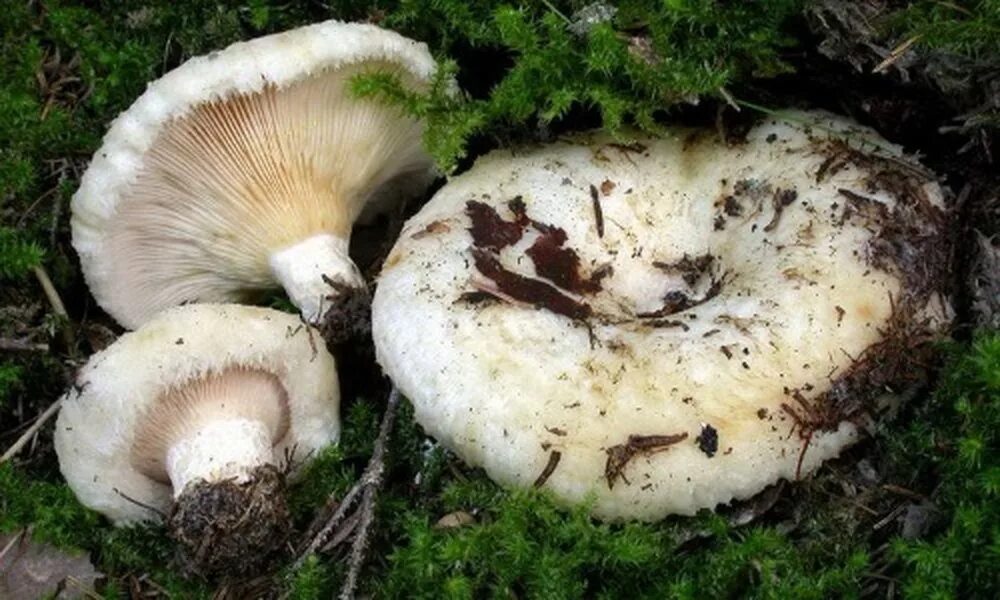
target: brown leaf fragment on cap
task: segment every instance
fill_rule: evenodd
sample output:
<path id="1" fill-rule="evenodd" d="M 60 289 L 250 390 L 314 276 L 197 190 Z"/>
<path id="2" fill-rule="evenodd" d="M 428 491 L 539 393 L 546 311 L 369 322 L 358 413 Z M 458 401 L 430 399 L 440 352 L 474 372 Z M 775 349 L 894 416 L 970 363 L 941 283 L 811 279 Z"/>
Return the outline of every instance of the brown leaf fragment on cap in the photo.
<path id="1" fill-rule="evenodd" d="M 515 300 L 527 303 L 576 320 L 581 320 L 590 316 L 592 312 L 590 306 L 567 296 L 548 283 L 512 272 L 503 267 L 496 256 L 479 248 L 471 248 L 477 270 L 496 284 L 498 290 Z"/>
<path id="2" fill-rule="evenodd" d="M 532 260 L 538 275 L 550 281 L 561 289 L 580 294 L 591 294 L 601 290 L 601 280 L 611 274 L 610 269 L 599 269 L 594 271 L 588 279 L 581 274 L 581 260 L 574 249 L 562 247 L 568 237 L 562 228 L 547 226 L 526 253 Z"/>
<path id="3" fill-rule="evenodd" d="M 793 203 L 798 197 L 797 191 L 792 189 L 784 190 L 780 188 L 776 190 L 772 199 L 772 204 L 774 211 L 772 218 L 768 224 L 762 229 L 766 232 L 772 231 L 777 225 L 785 208 Z"/>
<path id="4" fill-rule="evenodd" d="M 690 327 L 685 323 L 679 320 L 661 319 L 652 319 L 654 320 L 643 322 L 646 326 L 654 328 L 680 328 L 686 332 L 690 330 Z"/>
<path id="5" fill-rule="evenodd" d="M 843 159 L 843 155 L 834 153 L 827 157 L 818 169 L 815 178 L 815 183 L 821 183 L 827 178 L 835 175 L 848 165 L 849 161 Z"/>
<path id="6" fill-rule="evenodd" d="M 474 305 L 486 305 L 502 301 L 502 299 L 488 291 L 482 290 L 476 290 L 462 293 L 455 302 L 458 303 L 464 303 Z"/>
<path id="7" fill-rule="evenodd" d="M 516 221 L 508 221 L 502 218 L 493 207 L 479 201 L 471 200 L 467 202 L 465 211 L 472 222 L 469 231 L 473 239 L 473 245 L 477 248 L 483 248 L 498 251 L 519 241 L 523 235 L 525 229 L 528 224 L 526 215 L 523 210 L 524 206 L 518 197 L 509 204 L 516 217 Z"/>
<path id="8" fill-rule="evenodd" d="M 889 212 L 887 207 L 882 203 L 874 199 L 844 188 L 839 188 L 837 192 L 848 200 L 845 206 L 845 216 L 857 215 L 869 222 L 872 225 L 881 225 L 889 216 Z"/>
<path id="9" fill-rule="evenodd" d="M 681 259 L 669 263 L 661 261 L 654 261 L 653 266 L 662 271 L 673 274 L 675 273 L 681 275 L 685 282 L 690 286 L 694 286 L 702 276 L 709 272 L 714 262 L 715 258 L 712 254 L 708 253 L 691 257 L 685 253 Z"/>
<path id="10" fill-rule="evenodd" d="M 702 430 L 695 440 L 700 450 L 706 454 L 710 459 L 714 456 L 718 449 L 718 432 L 711 424 L 703 424 Z"/>
<path id="11" fill-rule="evenodd" d="M 630 483 L 623 472 L 630 461 L 637 456 L 646 456 L 665 451 L 671 446 L 680 442 L 688 437 L 688 432 L 678 434 L 666 435 L 630 435 L 625 444 L 619 444 L 606 449 L 607 457 L 605 468 L 605 476 L 609 489 L 613 489 L 615 483 L 620 477 L 628 486 Z"/>
<path id="12" fill-rule="evenodd" d="M 435 220 L 419 231 L 411 235 L 411 239 L 421 239 L 439 233 L 447 233 L 450 229 L 449 225 L 445 222 L 441 220 Z"/>
<path id="13" fill-rule="evenodd" d="M 544 469 L 536 479 L 533 484 L 534 488 L 538 488 L 545 484 L 545 483 L 556 469 L 561 459 L 561 452 L 554 450 L 550 452 L 548 461 Z"/>
<path id="14" fill-rule="evenodd" d="M 602 209 L 597 189 L 594 185 L 590 185 L 590 191 L 594 213 L 595 213 L 596 229 L 599 237 L 603 238 L 604 232 L 604 222 Z M 610 188 L 605 194 L 606 195 L 610 192 Z M 602 184 L 602 191 L 604 188 L 604 184 Z M 605 181 L 606 184 L 611 182 Z M 612 184 L 613 189 L 614 184 Z"/>
<path id="15" fill-rule="evenodd" d="M 734 196 L 730 195 L 725 198 L 723 208 L 725 214 L 732 217 L 740 216 L 743 211 L 742 205 L 739 202 Z"/>

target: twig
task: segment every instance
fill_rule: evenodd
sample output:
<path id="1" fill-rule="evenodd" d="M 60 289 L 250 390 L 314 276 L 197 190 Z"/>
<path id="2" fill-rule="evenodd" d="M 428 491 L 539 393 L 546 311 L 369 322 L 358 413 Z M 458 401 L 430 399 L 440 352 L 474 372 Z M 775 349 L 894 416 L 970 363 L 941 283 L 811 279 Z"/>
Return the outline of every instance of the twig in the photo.
<path id="1" fill-rule="evenodd" d="M 882 484 L 882 489 L 889 492 L 906 497 L 914 501 L 923 502 L 927 501 L 927 497 L 924 495 L 913 491 L 907 488 L 893 484 Z"/>
<path id="2" fill-rule="evenodd" d="M 892 50 L 888 56 L 873 69 L 872 73 L 879 74 L 884 72 L 901 58 L 921 37 L 920 35 L 915 35 L 902 43 Z"/>
<path id="3" fill-rule="evenodd" d="M 372 456 L 364 472 L 359 480 L 344 497 L 333 513 L 316 533 L 295 561 L 293 568 L 300 568 L 307 558 L 321 550 L 334 535 L 338 527 L 344 522 L 348 512 L 360 496 L 361 499 L 358 507 L 359 521 L 352 545 L 349 561 L 349 571 L 340 592 L 340 598 L 347 600 L 353 598 L 357 583 L 357 579 L 364 561 L 375 511 L 377 495 L 384 479 L 386 455 L 389 435 L 392 429 L 400 399 L 400 393 L 394 386 L 390 393 Z"/>
<path id="4" fill-rule="evenodd" d="M 0 562 L 2 562 L 4 558 L 10 551 L 25 535 L 28 531 L 28 528 L 23 528 L 16 533 L 2 549 L 0 549 Z"/>
<path id="5" fill-rule="evenodd" d="M 142 502 L 126 494 L 116 487 L 112 487 L 112 491 L 127 501 L 156 514 L 165 521 L 168 519 L 168 515 L 162 511 L 148 504 Z"/>
<path id="6" fill-rule="evenodd" d="M 881 529 L 898 517 L 906 510 L 906 506 L 901 504 L 891 511 L 872 526 L 872 530 L 875 531 Z"/>
<path id="7" fill-rule="evenodd" d="M 48 344 L 32 342 L 25 339 L 0 338 L 0 351 L 17 352 L 47 352 L 49 348 Z"/>
<path id="8" fill-rule="evenodd" d="M 573 21 L 554 6 L 551 1 L 547 0 L 542 0 L 542 2 L 551 12 L 564 21 L 569 25 L 573 26 Z"/>
<path id="9" fill-rule="evenodd" d="M 42 414 L 37 417 L 35 421 L 10 447 L 0 458 L 0 464 L 3 464 L 17 454 L 44 425 L 44 424 L 56 414 L 61 406 L 62 398 L 52 403 Z"/>
<path id="10" fill-rule="evenodd" d="M 59 294 L 45 270 L 40 266 L 36 266 L 32 269 L 53 311 L 66 321 L 62 328 L 64 339 L 68 350 L 72 355 L 75 344 L 75 337 L 70 324 L 69 316 Z"/>
<path id="11" fill-rule="evenodd" d="M 727 104 L 731 107 L 737 112 L 741 112 L 740 106 L 734 98 L 724 87 L 720 86 L 717 90 L 721 97 L 725 100 Z"/>
<path id="12" fill-rule="evenodd" d="M 376 497 L 384 479 L 385 465 L 385 456 L 388 445 L 388 438 L 394 424 L 395 416 L 400 400 L 400 393 L 394 385 L 390 393 L 371 461 L 366 469 L 362 482 L 367 484 L 361 506 L 361 519 L 352 546 L 348 575 L 341 589 L 340 598 L 346 600 L 353 598 L 358 576 L 364 561 L 369 540 L 371 527 L 374 517 Z"/>

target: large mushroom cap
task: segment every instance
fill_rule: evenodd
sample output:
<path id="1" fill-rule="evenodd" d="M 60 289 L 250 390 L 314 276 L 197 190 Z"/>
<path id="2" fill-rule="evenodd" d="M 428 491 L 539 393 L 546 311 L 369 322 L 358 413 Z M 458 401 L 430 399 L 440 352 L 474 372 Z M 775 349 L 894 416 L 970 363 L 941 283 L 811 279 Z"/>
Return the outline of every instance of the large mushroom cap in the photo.
<path id="1" fill-rule="evenodd" d="M 593 494 L 598 517 L 656 519 L 672 513 L 686 514 L 757 493 L 771 483 L 809 473 L 858 438 L 860 421 L 880 404 L 876 396 L 920 370 L 911 345 L 935 337 L 950 319 L 941 293 L 946 257 L 942 190 L 925 171 L 871 131 L 830 116 L 797 113 L 790 121 L 771 120 L 753 129 L 744 142 L 730 147 L 704 132 L 676 129 L 664 137 L 624 144 L 598 132 L 542 147 L 494 152 L 445 186 L 405 227 L 382 272 L 373 305 L 373 334 L 380 364 L 414 405 L 416 418 L 430 434 L 503 484 L 546 487 L 566 502 L 579 503 Z"/>
<path id="2" fill-rule="evenodd" d="M 373 26 L 330 21 L 229 46 L 224 50 L 192 59 L 153 83 L 132 106 L 115 120 L 91 163 L 72 202 L 73 241 L 89 285 L 99 303 L 122 324 L 133 329 L 164 308 L 192 301 L 211 302 L 244 300 L 266 289 L 282 286 L 311 322 L 320 319 L 328 295 L 336 295 L 327 280 L 349 287 L 362 287 L 363 281 L 346 253 L 352 224 L 366 205 L 373 206 L 422 192 L 435 173 L 421 145 L 422 125 L 394 108 L 350 96 L 349 78 L 366 71 L 390 71 L 412 86 L 427 85 L 436 67 L 425 45 Z"/>
<path id="3" fill-rule="evenodd" d="M 263 308 L 204 304 L 172 308 L 92 357 L 77 375 L 75 385 L 64 397 L 54 436 L 62 473 L 81 502 L 120 524 L 157 519 L 184 490 L 172 488 L 167 462 L 175 477 L 193 481 L 191 456 L 199 442 L 184 442 L 203 427 L 205 446 L 221 438 L 243 439 L 264 434 L 265 462 L 282 468 L 287 458 L 294 466 L 339 439 L 339 393 L 334 362 L 315 330 L 303 325 L 297 316 Z M 236 442 L 207 449 L 220 477 L 245 479 L 248 475 L 226 465 L 245 449 Z M 219 416 L 238 417 L 219 425 Z M 264 424 L 263 428 L 251 427 L 254 420 Z"/>

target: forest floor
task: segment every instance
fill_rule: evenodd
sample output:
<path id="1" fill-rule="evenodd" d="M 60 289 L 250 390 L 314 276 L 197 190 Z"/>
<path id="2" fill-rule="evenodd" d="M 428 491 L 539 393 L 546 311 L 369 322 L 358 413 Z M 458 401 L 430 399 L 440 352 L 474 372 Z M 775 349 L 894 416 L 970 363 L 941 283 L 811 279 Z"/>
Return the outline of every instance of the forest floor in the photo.
<path id="1" fill-rule="evenodd" d="M 928 385 L 869 437 L 804 481 L 780 483 L 747 502 L 712 513 L 653 524 L 605 525 L 587 518 L 585 509 L 565 512 L 542 493 L 504 491 L 422 434 L 405 401 L 391 439 L 386 487 L 378 504 L 375 533 L 361 577 L 360 593 L 377 597 L 479 598 L 750 597 L 994 598 L 1000 596 L 1000 234 L 1000 171 L 996 143 L 1000 122 L 1000 1 L 778 0 L 755 2 L 523 2 L 440 0 L 301 2 L 174 2 L 158 0 L 87 3 L 12 0 L 0 12 L 0 451 L 25 443 L 0 461 L 0 594 L 154 598 L 329 597 L 339 589 L 346 571 L 349 539 L 340 539 L 295 569 L 287 559 L 251 580 L 212 582 L 183 578 L 173 563 L 174 548 L 161 526 L 117 528 L 79 504 L 59 474 L 48 410 L 67 388 L 79 366 L 123 332 L 90 297 L 69 238 L 69 201 L 110 120 L 133 101 L 149 82 L 188 58 L 245 39 L 329 18 L 372 21 L 428 42 L 468 95 L 458 100 L 441 94 L 396 100 L 429 122 L 428 146 L 445 169 L 460 173 L 478 156 L 498 146 L 548 140 L 567 131 L 676 123 L 731 131 L 790 107 L 819 108 L 850 116 L 920 157 L 948 189 L 954 241 L 951 287 L 957 316 L 952 340 L 939 345 Z M 371 453 L 387 392 L 367 346 L 340 350 L 344 427 L 342 443 L 317 457 L 290 490 L 296 540 L 359 477 Z M 354 234 L 359 264 L 373 271 L 396 226 L 383 220 Z M 358 93 L 391 96 L 392 81 L 359 82 Z M 412 215 L 430 195 L 406 208 Z"/>

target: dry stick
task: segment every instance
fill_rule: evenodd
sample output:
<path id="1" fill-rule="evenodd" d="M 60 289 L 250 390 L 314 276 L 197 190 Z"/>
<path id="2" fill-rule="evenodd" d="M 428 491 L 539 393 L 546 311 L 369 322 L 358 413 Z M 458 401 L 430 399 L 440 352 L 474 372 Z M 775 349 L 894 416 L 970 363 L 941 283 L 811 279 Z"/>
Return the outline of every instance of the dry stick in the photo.
<path id="1" fill-rule="evenodd" d="M 62 328 L 64 339 L 68 352 L 72 355 L 74 352 L 75 339 L 70 322 L 68 313 L 56 289 L 46 271 L 40 265 L 33 268 L 34 273 L 42 288 L 44 293 L 50 304 L 54 313 L 66 320 Z"/>
<path id="2" fill-rule="evenodd" d="M 294 568 L 299 568 L 309 556 L 316 553 L 329 541 L 335 530 L 344 520 L 348 512 L 360 495 L 360 506 L 361 520 L 353 541 L 348 574 L 340 594 L 340 598 L 352 598 L 367 546 L 370 529 L 373 520 L 376 497 L 384 477 L 385 467 L 385 456 L 388 444 L 388 438 L 393 426 L 396 411 L 400 402 L 400 393 L 394 386 L 390 393 L 372 456 L 364 472 L 359 480 L 344 497 L 335 511 L 318 531 L 294 563 Z"/>
<path id="3" fill-rule="evenodd" d="M 22 528 L 18 533 L 13 536 L 9 541 L 0 551 L 0 562 L 2 562 L 4 558 L 10 551 L 22 538 L 28 530 L 27 528 Z"/>
<path id="4" fill-rule="evenodd" d="M 373 522 L 377 495 L 384 479 L 386 450 L 388 445 L 388 438 L 393 426 L 396 411 L 400 401 L 400 393 L 394 385 L 390 394 L 372 458 L 366 471 L 368 483 L 360 508 L 361 518 L 352 546 L 347 577 L 341 589 L 340 600 L 351 600 L 354 596 L 358 576 L 364 561 L 369 541 L 372 522 Z"/>
<path id="5" fill-rule="evenodd" d="M 49 348 L 48 344 L 33 342 L 23 339 L 0 338 L 0 351 L 15 352 L 47 352 Z"/>
<path id="6" fill-rule="evenodd" d="M 901 58 L 916 42 L 920 40 L 921 35 L 915 35 L 902 43 L 892 50 L 889 55 L 874 68 L 872 73 L 877 74 L 884 72 Z"/>
<path id="7" fill-rule="evenodd" d="M 61 405 L 62 397 L 60 399 L 52 403 L 42 414 L 37 417 L 35 421 L 10 447 L 0 458 L 0 464 L 3 464 L 17 454 L 44 425 L 51 417 L 55 415 Z"/>

